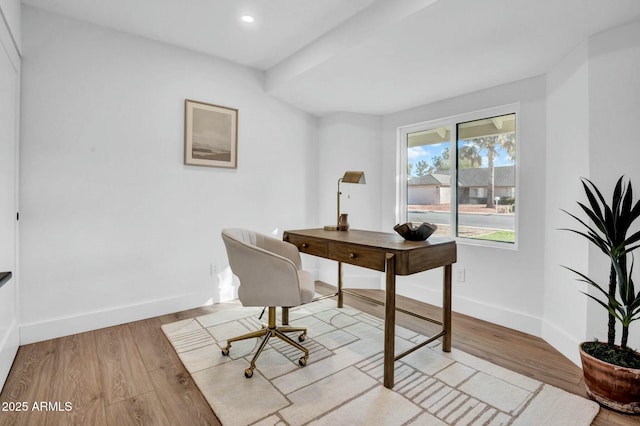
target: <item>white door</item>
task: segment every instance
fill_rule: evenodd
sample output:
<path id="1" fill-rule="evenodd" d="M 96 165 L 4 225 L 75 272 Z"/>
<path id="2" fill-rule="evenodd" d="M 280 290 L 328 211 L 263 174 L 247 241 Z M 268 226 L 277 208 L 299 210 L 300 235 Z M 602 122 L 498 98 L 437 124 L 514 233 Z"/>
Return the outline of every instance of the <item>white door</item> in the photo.
<path id="1" fill-rule="evenodd" d="M 11 272 L 13 276 L 0 287 L 0 388 L 2 388 L 12 364 L 19 345 L 18 287 L 17 260 L 17 246 L 18 226 L 17 222 L 18 200 L 17 192 L 18 170 L 18 129 L 20 81 L 20 60 L 4 23 L 0 19 L 0 272 Z"/>

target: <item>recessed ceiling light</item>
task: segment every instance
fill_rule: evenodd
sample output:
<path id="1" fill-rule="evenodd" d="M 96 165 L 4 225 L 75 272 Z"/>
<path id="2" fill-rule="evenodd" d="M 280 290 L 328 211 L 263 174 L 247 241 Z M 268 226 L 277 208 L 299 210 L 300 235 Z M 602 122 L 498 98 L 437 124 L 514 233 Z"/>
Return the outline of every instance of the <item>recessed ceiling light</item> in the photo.
<path id="1" fill-rule="evenodd" d="M 252 16 L 248 15 L 245 15 L 241 17 L 241 20 L 246 23 L 252 23 L 254 22 L 254 18 Z"/>

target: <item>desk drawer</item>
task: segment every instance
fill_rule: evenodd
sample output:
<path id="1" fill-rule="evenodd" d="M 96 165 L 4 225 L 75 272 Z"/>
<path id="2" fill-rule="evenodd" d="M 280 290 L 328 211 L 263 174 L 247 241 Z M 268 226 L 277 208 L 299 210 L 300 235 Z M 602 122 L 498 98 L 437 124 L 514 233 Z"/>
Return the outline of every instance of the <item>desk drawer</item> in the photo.
<path id="1" fill-rule="evenodd" d="M 312 255 L 323 257 L 327 258 L 327 242 L 308 237 L 303 237 L 292 235 L 287 235 L 286 241 L 296 246 L 300 252 Z"/>
<path id="2" fill-rule="evenodd" d="M 329 242 L 329 258 L 333 260 L 355 265 L 380 271 L 385 271 L 385 251 L 363 247 Z"/>

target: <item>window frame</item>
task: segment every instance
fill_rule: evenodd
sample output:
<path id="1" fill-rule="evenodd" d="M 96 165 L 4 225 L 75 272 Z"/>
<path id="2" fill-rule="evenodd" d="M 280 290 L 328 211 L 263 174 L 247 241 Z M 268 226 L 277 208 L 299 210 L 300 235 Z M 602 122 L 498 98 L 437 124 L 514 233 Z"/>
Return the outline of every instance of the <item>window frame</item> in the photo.
<path id="1" fill-rule="evenodd" d="M 455 154 L 450 156 L 452 176 L 451 182 L 457 182 L 458 169 L 457 165 L 458 155 L 458 141 L 457 137 L 458 125 L 466 122 L 490 118 L 502 115 L 515 114 L 516 157 L 514 162 L 515 172 L 515 201 L 514 224 L 515 237 L 513 243 L 498 241 L 485 240 L 456 236 L 458 229 L 458 184 L 451 188 L 451 204 L 450 219 L 451 233 L 449 237 L 462 244 L 499 248 L 509 250 L 518 250 L 520 237 L 519 225 L 520 201 L 520 159 L 521 155 L 520 122 L 520 103 L 512 103 L 442 118 L 435 119 L 398 127 L 397 132 L 397 160 L 396 179 L 397 183 L 396 192 L 396 223 L 404 223 L 408 221 L 408 187 L 407 182 L 408 178 L 407 169 L 408 160 L 407 149 L 408 135 L 419 131 L 428 130 L 438 127 L 450 127 L 450 152 Z"/>

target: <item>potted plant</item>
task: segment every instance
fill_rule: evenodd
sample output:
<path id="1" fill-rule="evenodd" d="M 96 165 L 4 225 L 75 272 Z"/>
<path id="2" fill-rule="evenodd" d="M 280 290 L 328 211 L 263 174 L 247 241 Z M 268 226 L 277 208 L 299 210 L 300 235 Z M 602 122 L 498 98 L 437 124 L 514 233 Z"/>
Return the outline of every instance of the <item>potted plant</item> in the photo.
<path id="1" fill-rule="evenodd" d="M 608 330 L 607 343 L 595 341 L 580 343 L 580 353 L 587 394 L 604 406 L 627 413 L 640 413 L 640 353 L 627 347 L 630 323 L 640 318 L 640 291 L 636 293 L 632 276 L 633 270 L 633 256 L 632 251 L 639 247 L 640 230 L 628 237 L 629 230 L 640 215 L 640 202 L 633 203 L 632 187 L 630 182 L 625 185 L 621 176 L 614 189 L 611 205 L 608 205 L 598 188 L 588 179 L 581 179 L 588 201 L 588 205 L 578 202 L 581 209 L 586 214 L 592 225 L 565 210 L 564 211 L 581 224 L 584 230 L 565 229 L 584 237 L 597 246 L 610 260 L 609 284 L 607 290 L 583 273 L 567 268 L 579 276 L 579 280 L 595 288 L 600 297 L 585 293 L 608 312 Z M 615 345 L 616 321 L 622 324 L 622 334 L 620 346 Z M 627 262 L 631 255 L 631 265 Z"/>

